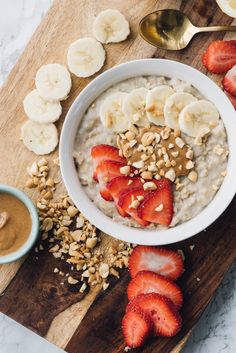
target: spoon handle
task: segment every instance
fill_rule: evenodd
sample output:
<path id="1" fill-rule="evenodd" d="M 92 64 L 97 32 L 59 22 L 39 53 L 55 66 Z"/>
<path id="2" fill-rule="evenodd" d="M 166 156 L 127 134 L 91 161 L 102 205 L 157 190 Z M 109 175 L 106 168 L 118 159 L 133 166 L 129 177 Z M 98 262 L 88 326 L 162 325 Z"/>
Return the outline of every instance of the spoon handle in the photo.
<path id="1" fill-rule="evenodd" d="M 208 32 L 225 31 L 236 31 L 236 26 L 211 26 L 209 27 L 198 27 L 198 32 Z"/>

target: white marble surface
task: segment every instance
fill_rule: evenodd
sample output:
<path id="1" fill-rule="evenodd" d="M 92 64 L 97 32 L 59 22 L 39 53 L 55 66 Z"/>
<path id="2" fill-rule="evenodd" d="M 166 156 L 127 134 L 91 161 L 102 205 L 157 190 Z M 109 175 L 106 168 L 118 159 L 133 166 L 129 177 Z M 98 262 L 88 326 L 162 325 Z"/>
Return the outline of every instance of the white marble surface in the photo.
<path id="1" fill-rule="evenodd" d="M 236 263 L 230 270 L 226 276 L 215 297 L 206 310 L 186 345 L 181 353 L 236 353 Z M 0 85 L 2 84 L 37 26 L 53 0 L 0 0 Z M 0 315 L 0 352 L 3 353 L 51 353 L 62 352 L 39 337 L 4 316 Z"/>

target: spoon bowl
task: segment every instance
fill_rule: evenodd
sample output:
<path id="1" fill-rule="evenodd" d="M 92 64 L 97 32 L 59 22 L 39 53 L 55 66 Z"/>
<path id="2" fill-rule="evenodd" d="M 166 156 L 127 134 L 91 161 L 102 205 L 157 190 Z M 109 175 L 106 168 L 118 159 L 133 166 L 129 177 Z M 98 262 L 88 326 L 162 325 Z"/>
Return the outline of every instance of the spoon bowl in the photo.
<path id="1" fill-rule="evenodd" d="M 195 34 L 200 32 L 217 31 L 236 31 L 236 26 L 224 26 L 202 27 L 197 27 L 193 25 L 189 19 L 185 14 L 178 10 L 170 9 L 165 9 L 154 12 L 147 15 L 140 21 L 139 28 L 139 32 L 142 37 L 148 42 L 153 45 L 159 48 L 171 50 L 180 50 L 185 48 L 190 42 L 192 38 Z"/>

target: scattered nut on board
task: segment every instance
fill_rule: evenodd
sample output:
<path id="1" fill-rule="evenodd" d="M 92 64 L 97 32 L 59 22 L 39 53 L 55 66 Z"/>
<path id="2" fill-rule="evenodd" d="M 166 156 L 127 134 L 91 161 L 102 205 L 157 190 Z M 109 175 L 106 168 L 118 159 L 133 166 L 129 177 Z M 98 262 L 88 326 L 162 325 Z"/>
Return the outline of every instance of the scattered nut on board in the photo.
<path id="1" fill-rule="evenodd" d="M 30 189 L 35 188 L 38 192 L 36 203 L 40 219 L 42 235 L 41 236 L 41 243 L 35 248 L 35 252 L 43 251 L 48 251 L 57 259 L 69 265 L 71 269 L 71 273 L 64 273 L 57 264 L 53 272 L 66 279 L 62 284 L 63 286 L 66 281 L 69 285 L 79 285 L 79 290 L 82 294 L 89 286 L 100 285 L 105 291 L 109 286 L 109 277 L 112 276 L 119 278 L 119 273 L 117 269 L 127 268 L 129 255 L 132 251 L 131 244 L 123 242 L 117 240 L 112 247 L 103 248 L 103 238 L 99 235 L 97 230 L 79 211 L 75 206 L 70 198 L 66 193 L 57 199 L 55 198 L 55 194 L 58 184 L 60 184 L 60 178 L 53 178 L 55 171 L 59 174 L 59 164 L 55 163 L 50 167 L 49 162 L 44 158 L 42 158 L 27 168 L 29 178 L 26 182 L 26 186 Z M 46 241 L 48 246 L 43 245 Z"/>

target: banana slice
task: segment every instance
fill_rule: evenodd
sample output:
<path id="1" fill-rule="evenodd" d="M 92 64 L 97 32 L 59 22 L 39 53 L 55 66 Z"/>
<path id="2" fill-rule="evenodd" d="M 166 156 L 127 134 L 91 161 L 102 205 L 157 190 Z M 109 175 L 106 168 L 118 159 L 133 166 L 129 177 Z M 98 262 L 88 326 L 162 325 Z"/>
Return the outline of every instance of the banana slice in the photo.
<path id="1" fill-rule="evenodd" d="M 93 24 L 93 34 L 97 40 L 103 43 L 120 42 L 126 39 L 130 32 L 129 25 L 123 14 L 121 14 L 118 10 L 108 9 L 107 10 L 100 12 L 96 18 Z"/>
<path id="2" fill-rule="evenodd" d="M 179 114 L 182 109 L 187 105 L 193 102 L 197 101 L 197 99 L 192 95 L 188 93 L 183 92 L 179 92 L 173 94 L 167 98 L 164 108 L 164 114 L 165 124 L 171 128 L 174 129 L 179 129 Z"/>
<path id="3" fill-rule="evenodd" d="M 67 98 L 71 88 L 71 79 L 69 71 L 67 70 L 65 66 L 58 64 L 48 64 L 40 67 L 36 74 L 35 83 L 37 89 L 41 97 L 49 101 L 55 101 L 64 100 Z"/>
<path id="4" fill-rule="evenodd" d="M 219 113 L 215 105 L 208 101 L 204 100 L 200 100 L 191 103 L 184 108 L 180 113 L 179 118 L 179 122 L 180 130 L 192 137 L 198 136 L 200 132 L 203 128 L 207 128 L 212 129 L 218 124 L 219 117 Z"/>
<path id="5" fill-rule="evenodd" d="M 165 125 L 164 114 L 163 110 L 164 108 L 165 103 L 168 97 L 174 93 L 174 91 L 170 86 L 166 85 L 161 85 L 154 88 L 148 92 L 146 99 L 146 107 L 147 117 L 149 121 L 157 125 L 163 126 Z"/>
<path id="6" fill-rule="evenodd" d="M 100 108 L 100 117 L 103 124 L 106 128 L 110 129 L 115 132 L 123 132 L 128 130 L 128 126 L 129 122 L 126 118 L 124 114 L 121 109 L 124 98 L 127 96 L 127 93 L 121 92 L 117 92 L 110 95 L 105 99 Z"/>
<path id="7" fill-rule="evenodd" d="M 56 147 L 58 143 L 58 133 L 55 125 L 51 123 L 49 124 L 42 124 L 32 121 L 28 121 L 22 125 L 21 132 L 21 137 L 25 146 L 31 151 L 38 155 L 43 155 L 51 153 Z"/>
<path id="8" fill-rule="evenodd" d="M 122 106 L 122 110 L 125 116 L 128 121 L 139 126 L 144 126 L 148 124 L 149 122 L 147 118 L 146 107 L 146 97 L 148 93 L 148 89 L 141 87 L 143 88 L 138 88 L 133 90 L 124 98 Z"/>
<path id="9" fill-rule="evenodd" d="M 104 63 L 105 59 L 105 51 L 101 43 L 92 38 L 83 38 L 76 41 L 71 44 L 68 50 L 67 57 L 67 63 L 70 71 L 79 77 L 87 77 L 91 76 L 101 69 Z"/>
<path id="10" fill-rule="evenodd" d="M 30 120 L 40 123 L 51 123 L 57 121 L 61 115 L 62 109 L 60 102 L 52 102 L 44 100 L 39 94 L 37 90 L 36 89 L 28 93 L 23 102 L 24 109 L 26 114 Z"/>

